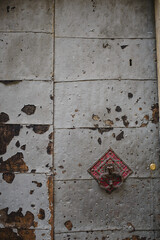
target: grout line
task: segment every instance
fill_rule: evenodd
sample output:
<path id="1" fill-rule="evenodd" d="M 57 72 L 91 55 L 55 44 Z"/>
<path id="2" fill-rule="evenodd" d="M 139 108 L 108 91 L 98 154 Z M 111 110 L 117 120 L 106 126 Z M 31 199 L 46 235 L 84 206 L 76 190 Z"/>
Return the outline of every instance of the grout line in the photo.
<path id="1" fill-rule="evenodd" d="M 101 232 L 116 231 L 124 231 L 124 232 L 126 231 L 122 228 L 120 228 L 116 229 L 118 228 L 115 228 L 111 229 L 102 229 L 100 230 L 98 229 L 84 230 L 85 231 L 81 230 L 74 231 L 68 232 L 63 231 L 65 232 L 60 231 L 62 232 L 58 232 L 54 233 L 57 235 L 66 234 L 79 233 L 83 232 L 81 233 L 87 233 L 92 232 L 90 233 L 97 232 Z M 152 232 L 155 230 L 149 229 L 136 229 L 134 230 L 138 232 L 145 231 Z M 156 229 L 155 231 L 157 231 Z M 159 232 L 159 229 L 158 230 Z"/>
<path id="2" fill-rule="evenodd" d="M 53 32 L 39 31 L 30 31 L 16 30 L 10 30 L 6 31 L 0 30 L 0 33 L 5 33 L 3 34 L 7 33 L 5 34 L 12 33 L 17 33 L 15 34 L 20 33 L 27 33 L 25 34 L 29 33 L 38 34 L 36 33 L 41 34 L 48 34 L 52 35 L 53 33 Z"/>
<path id="3" fill-rule="evenodd" d="M 139 129 L 143 128 L 139 126 L 127 127 L 123 126 L 117 127 L 118 126 L 108 127 L 97 127 L 99 128 L 94 127 L 90 126 L 92 127 L 76 127 L 60 128 L 56 128 L 53 123 L 47 123 L 49 124 L 45 123 L 46 124 L 42 123 L 6 123 L 4 124 L 0 123 L 0 127 L 6 126 L 9 125 L 18 125 L 26 127 L 28 126 L 41 125 L 53 126 L 53 131 L 60 130 L 94 130 L 92 131 L 101 130 L 106 130 L 104 129 L 108 130 L 108 132 L 113 130 L 116 129 Z M 151 123 L 151 120 L 148 122 Z"/>
<path id="4" fill-rule="evenodd" d="M 146 81 L 157 81 L 157 78 L 149 79 L 133 79 L 121 78 L 123 79 L 116 78 L 110 79 L 104 78 L 106 79 L 87 79 L 81 80 L 83 79 L 73 80 L 58 81 L 54 81 L 54 83 L 70 83 L 87 82 L 104 81 L 120 81 L 118 82 L 125 81 L 143 81 L 141 82 Z M 7 86 L 7 82 L 12 82 L 11 86 L 12 85 L 18 85 L 16 84 L 23 82 L 21 81 L 38 82 L 43 82 L 52 83 L 53 80 L 52 79 L 48 80 L 35 79 L 31 79 L 11 80 L 7 79 L 3 80 L 1 78 L 0 83 L 1 83 L 5 85 L 5 81 Z"/>
<path id="5" fill-rule="evenodd" d="M 72 179 L 54 179 L 54 182 L 66 182 L 81 181 L 94 181 L 95 183 L 95 179 L 89 178 L 74 178 Z M 42 175 L 42 174 L 46 176 L 46 177 L 49 176 L 53 175 L 53 174 L 52 170 L 51 172 L 34 172 L 36 173 L 28 172 L 21 173 L 19 172 L 11 172 L 14 173 L 16 175 L 31 175 L 31 174 L 35 176 L 38 175 Z M 134 176 L 130 176 L 128 180 L 130 179 L 134 180 L 132 179 L 141 180 L 156 180 L 160 179 L 160 177 L 149 177 L 151 176 L 146 177 Z M 2 172 L 0 172 L 0 174 L 6 173 L 6 171 Z"/>
<path id="6" fill-rule="evenodd" d="M 106 40 L 104 39 L 109 40 L 156 40 L 156 37 L 142 37 L 144 36 L 140 37 L 88 37 L 74 36 L 76 37 L 72 36 L 59 36 L 54 34 L 56 40 L 57 39 L 81 39 L 92 40 L 96 39 L 101 40 Z M 52 32 L 48 31 L 38 31 L 34 30 L 36 31 L 25 30 L 27 31 L 23 30 L 0 30 L 0 33 L 8 34 L 9 33 L 27 33 L 25 34 L 29 33 L 38 34 L 36 33 L 41 34 L 48 34 L 52 35 L 54 33 L 51 31 Z"/>
<path id="7" fill-rule="evenodd" d="M 128 38 L 124 37 L 85 37 L 75 36 L 77 37 L 70 36 L 72 37 L 66 36 L 55 36 L 56 39 L 81 39 L 92 40 L 96 39 L 101 40 L 154 40 L 157 38 L 153 37 L 148 38 L 150 37 L 132 37 Z"/>
<path id="8" fill-rule="evenodd" d="M 140 82 L 146 81 L 144 82 L 149 81 L 157 81 L 156 77 L 155 79 L 124 79 L 126 78 L 122 79 L 118 79 L 114 78 L 115 79 L 93 79 L 79 80 L 72 80 L 74 81 L 70 80 L 60 81 L 55 81 L 56 85 L 58 83 L 73 83 L 84 82 L 88 82 L 103 81 L 120 81 L 118 82 L 125 81 L 138 81 L 136 82 L 142 81 Z"/>

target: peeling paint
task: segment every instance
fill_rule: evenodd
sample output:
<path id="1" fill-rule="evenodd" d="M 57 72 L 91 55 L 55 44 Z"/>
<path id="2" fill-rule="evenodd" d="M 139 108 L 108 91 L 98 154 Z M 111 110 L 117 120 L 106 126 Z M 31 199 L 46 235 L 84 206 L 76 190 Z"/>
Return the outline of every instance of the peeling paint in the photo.
<path id="1" fill-rule="evenodd" d="M 6 172 L 18 172 L 23 173 L 28 171 L 28 167 L 25 163 L 23 159 L 23 154 L 20 152 L 17 153 L 11 157 L 9 158 L 5 161 L 1 161 L 0 164 L 0 171 L 1 173 Z"/>
<path id="2" fill-rule="evenodd" d="M 12 229 L 8 228 L 1 228 L 0 231 L 0 240 L 36 240 L 35 230 L 33 229 L 24 230 L 22 229 L 17 229 L 17 230 L 15 233 Z"/>
<path id="3" fill-rule="evenodd" d="M 0 210 L 0 223 L 3 224 L 4 227 L 10 227 L 21 228 L 25 228 L 36 227 L 37 225 L 37 224 L 34 220 L 34 215 L 29 211 L 27 211 L 25 215 L 23 215 L 22 210 L 22 208 L 18 208 L 20 209 L 16 212 L 11 212 L 9 215 L 8 212 L 9 208 L 5 208 Z"/>
<path id="4" fill-rule="evenodd" d="M 125 115 L 121 117 L 123 121 L 124 126 L 127 127 L 128 127 L 129 123 L 127 120 L 127 116 Z"/>
<path id="5" fill-rule="evenodd" d="M 72 230 L 73 226 L 72 222 L 69 220 L 64 223 L 65 227 L 69 230 Z"/>
<path id="6" fill-rule="evenodd" d="M 1 112 L 0 115 L 0 123 L 8 122 L 9 121 L 9 117 L 7 113 Z"/>
<path id="7" fill-rule="evenodd" d="M 97 115 L 94 115 L 93 113 L 92 118 L 94 121 L 97 121 L 101 118 Z"/>
<path id="8" fill-rule="evenodd" d="M 118 135 L 116 136 L 116 140 L 119 141 L 123 139 L 124 137 L 124 131 L 123 131 Z"/>
<path id="9" fill-rule="evenodd" d="M 104 120 L 105 125 L 112 126 L 114 124 L 112 120 L 108 119 L 109 120 Z"/>
<path id="10" fill-rule="evenodd" d="M 156 104 L 152 105 L 151 109 L 152 111 L 152 123 L 156 123 L 155 124 L 159 122 L 159 106 L 157 102 Z"/>
<path id="11" fill-rule="evenodd" d="M 14 173 L 6 172 L 7 173 L 3 173 L 3 180 L 4 180 L 8 183 L 12 183 L 15 177 L 15 174 Z"/>
<path id="12" fill-rule="evenodd" d="M 38 217 L 40 220 L 44 220 L 45 218 L 45 213 L 44 209 L 40 208 L 39 212 Z"/>
<path id="13" fill-rule="evenodd" d="M 42 187 L 42 183 L 36 181 L 32 181 L 33 184 L 34 182 L 37 186 L 38 187 Z"/>
<path id="14" fill-rule="evenodd" d="M 20 110 L 23 112 L 28 115 L 30 115 L 34 114 L 36 110 L 36 106 L 34 105 L 24 105 L 24 107 Z"/>
<path id="15" fill-rule="evenodd" d="M 32 127 L 34 132 L 37 134 L 43 134 L 48 131 L 50 126 L 48 125 L 31 125 L 27 127 Z"/>
<path id="16" fill-rule="evenodd" d="M 0 129 L 0 155 L 2 155 L 6 153 L 7 149 L 7 147 L 13 138 L 14 136 L 18 136 L 20 131 L 21 126 L 19 125 L 4 125 L 2 126 L 1 124 Z"/>

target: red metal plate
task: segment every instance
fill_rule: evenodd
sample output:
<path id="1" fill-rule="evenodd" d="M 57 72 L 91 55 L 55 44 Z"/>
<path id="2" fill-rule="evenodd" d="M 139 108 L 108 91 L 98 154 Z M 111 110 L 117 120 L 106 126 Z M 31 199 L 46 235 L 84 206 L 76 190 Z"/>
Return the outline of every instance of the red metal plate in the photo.
<path id="1" fill-rule="evenodd" d="M 104 189 L 108 192 L 110 193 L 115 189 L 119 187 L 123 182 L 132 172 L 132 171 L 123 160 L 120 159 L 111 148 L 105 153 L 105 154 L 88 169 L 88 171 L 95 180 L 99 183 L 100 187 Z M 110 167 L 111 166 L 114 170 L 112 174 L 106 172 L 106 168 L 108 170 Z"/>

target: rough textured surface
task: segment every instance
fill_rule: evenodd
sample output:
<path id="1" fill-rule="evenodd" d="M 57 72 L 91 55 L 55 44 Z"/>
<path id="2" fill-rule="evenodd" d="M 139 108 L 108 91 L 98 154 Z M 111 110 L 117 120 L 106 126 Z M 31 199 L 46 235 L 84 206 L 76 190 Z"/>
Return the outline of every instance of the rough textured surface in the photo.
<path id="1" fill-rule="evenodd" d="M 21 80 L 25 79 L 30 80 L 34 79 L 35 80 L 51 80 L 53 74 L 52 70 L 53 58 L 53 36 L 49 34 L 35 33 L 0 33 L 0 49 L 1 53 L 0 58 L 0 80 Z"/>
<path id="2" fill-rule="evenodd" d="M 149 168 L 150 163 L 154 160 L 157 165 L 157 171 L 153 172 L 153 176 L 159 176 L 159 155 L 158 132 L 156 127 L 148 127 L 147 129 L 141 128 L 125 129 L 117 128 L 106 131 L 101 134 L 98 130 L 82 129 L 78 129 L 56 130 L 55 135 L 55 179 L 67 180 L 76 179 L 90 179 L 90 175 L 87 173 L 87 169 L 107 151 L 109 147 L 112 147 L 115 152 L 128 164 L 133 171 L 132 177 L 150 177 L 151 175 Z M 124 132 L 124 138 L 119 141 L 115 138 L 122 132 Z M 101 145 L 98 141 L 99 137 L 101 140 Z"/>
<path id="3" fill-rule="evenodd" d="M 34 0 L 34 2 L 31 0 L 24 1 L 22 0 L 16 0 L 12 1 L 8 0 L 6 1 L 1 1 L 0 4 L 1 5 L 0 12 L 0 23 L 1 21 L 0 31 L 25 31 L 46 32 L 52 32 L 52 28 L 53 2 L 52 0 Z"/>
<path id="4" fill-rule="evenodd" d="M 72 83 L 57 83 L 55 86 L 55 124 L 56 128 L 90 127 L 96 127 L 94 126 L 105 127 L 144 127 L 151 124 L 150 122 L 152 121 L 152 125 L 157 122 L 154 107 L 158 101 L 157 96 L 157 83 L 154 81 L 132 81 L 126 80 L 121 81 L 113 80 L 111 81 L 91 81 Z M 129 99 L 128 97 L 128 93 L 132 93 L 133 97 Z"/>
<path id="5" fill-rule="evenodd" d="M 56 36 L 65 37 L 90 37 L 101 38 L 99 37 L 108 38 L 115 38 L 119 37 L 124 38 L 141 38 L 145 37 L 149 38 L 154 36 L 154 9 L 152 0 L 133 0 L 135 1 L 129 0 L 91 0 L 56 0 Z"/>
<path id="6" fill-rule="evenodd" d="M 156 73 L 155 42 L 153 4 L 153 0 L 58 0 L 54 1 L 50 0 L 13 0 L 0 1 L 0 100 L 0 240 L 122 240 L 159 240 L 159 193 L 158 188 L 159 184 L 158 107 Z M 99 187 L 95 180 L 91 179 L 86 170 L 100 157 L 107 151 L 109 147 L 113 148 L 118 155 L 129 165 L 133 173 L 118 190 L 109 195 Z M 151 173 L 149 168 L 150 162 L 156 162 L 157 170 Z M 56 37 L 54 41 L 54 30 Z"/>
<path id="7" fill-rule="evenodd" d="M 91 39 L 63 38 L 59 38 L 55 40 L 56 47 L 55 52 L 56 56 L 55 61 L 55 81 L 67 81 L 101 79 L 152 79 L 156 78 L 155 47 L 155 40 L 151 39 L 136 39 L 132 40 L 126 39 Z M 121 49 L 123 45 L 128 45 L 125 49 Z M 72 55 L 71 52 L 71 48 L 72 50 Z"/>
<path id="8" fill-rule="evenodd" d="M 108 231 L 105 230 L 101 231 L 95 231 L 79 232 L 73 233 L 71 232 L 59 234 L 54 235 L 56 236 L 56 240 L 78 240 L 86 239 L 89 240 L 111 240 L 109 239 L 118 240 L 154 240 L 154 232 L 152 231 L 138 231 L 130 233 L 126 231 Z M 157 234 L 156 236 L 158 236 Z"/>
<path id="9" fill-rule="evenodd" d="M 1 175 L 1 184 L 0 207 L 0 227 L 8 227 L 24 229 L 25 228 L 29 229 L 32 227 L 40 229 L 51 229 L 51 225 L 49 224 L 49 220 L 51 216 L 49 205 L 48 186 L 47 182 L 49 177 L 41 173 L 41 175 L 37 174 L 16 174 L 14 181 L 10 184 L 6 183 L 2 178 L 2 173 Z M 42 208 L 45 212 L 45 219 L 39 219 L 39 212 Z"/>
<path id="10" fill-rule="evenodd" d="M 64 223 L 69 220 L 72 222 L 73 226 L 72 231 L 89 231 L 93 230 L 116 229 L 124 229 L 128 227 L 127 223 L 132 223 L 136 230 L 148 229 L 152 229 L 150 224 L 151 220 L 151 212 L 150 201 L 152 194 L 150 190 L 151 186 L 151 180 L 141 179 L 142 180 L 128 178 L 126 182 L 118 189 L 109 196 L 104 190 L 100 189 L 97 183 L 93 180 L 89 180 L 59 181 L 55 183 L 55 216 L 58 216 L 55 219 L 55 232 L 58 233 L 62 232 L 66 232 L 66 228 Z M 63 209 L 63 211 L 59 211 L 59 209 Z"/>
<path id="11" fill-rule="evenodd" d="M 48 146 L 49 142 L 50 144 L 50 135 L 53 131 L 52 126 L 44 125 L 29 125 L 25 126 L 15 125 L 1 125 L 0 128 L 1 135 L 0 142 L 0 155 L 1 159 L 0 164 L 0 172 L 1 170 L 1 165 L 4 165 L 3 161 L 4 162 L 5 162 L 10 158 L 14 156 L 19 152 L 20 153 L 18 154 L 23 156 L 23 160 L 26 165 L 28 168 L 28 172 L 37 172 L 35 173 L 49 172 L 51 171 L 52 163 L 52 156 L 47 154 Z M 11 135 L 15 133 L 16 126 L 19 126 L 19 133 L 13 136 Z M 12 165 L 8 165 L 10 166 L 10 170 L 12 173 L 13 169 L 14 168 L 11 168 Z M 15 160 L 14 158 L 12 162 L 16 166 Z M 12 137 L 11 141 L 9 143 L 9 141 L 11 137 Z M 5 138 L 5 136 L 7 137 L 5 142 Z M 4 148 L 6 152 L 3 151 Z M 6 136 L 5 134 L 9 134 Z M 4 168 L 3 171 L 5 171 Z"/>
<path id="12" fill-rule="evenodd" d="M 16 84 L 10 85 L 6 85 L 1 82 L 0 83 L 0 87 L 3 94 L 0 94 L 0 108 L 1 110 L 9 115 L 9 121 L 7 121 L 7 123 L 11 123 L 32 124 L 52 124 L 53 121 L 52 116 L 52 109 L 53 101 L 49 98 L 52 93 L 52 86 L 53 88 L 52 82 L 45 82 L 41 81 L 37 83 L 37 82 L 33 81 L 27 82 L 28 81 L 23 81 Z M 31 114 L 27 114 L 23 111 L 22 110 L 25 106 L 29 105 L 36 110 Z M 30 112 L 28 109 L 28 113 Z M 26 110 L 24 111 L 27 111 L 27 107 Z"/>

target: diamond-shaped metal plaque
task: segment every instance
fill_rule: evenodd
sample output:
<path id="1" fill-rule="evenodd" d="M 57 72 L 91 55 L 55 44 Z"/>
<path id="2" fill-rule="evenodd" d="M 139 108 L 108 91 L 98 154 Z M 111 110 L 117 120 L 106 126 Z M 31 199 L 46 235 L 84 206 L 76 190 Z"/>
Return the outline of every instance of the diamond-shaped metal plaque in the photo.
<path id="1" fill-rule="evenodd" d="M 132 173 L 132 170 L 128 167 L 126 163 L 119 158 L 111 148 L 105 153 L 105 154 L 88 169 L 88 171 L 95 180 L 99 183 L 100 187 L 104 189 L 109 193 L 121 186 L 121 185 L 126 178 Z"/>

